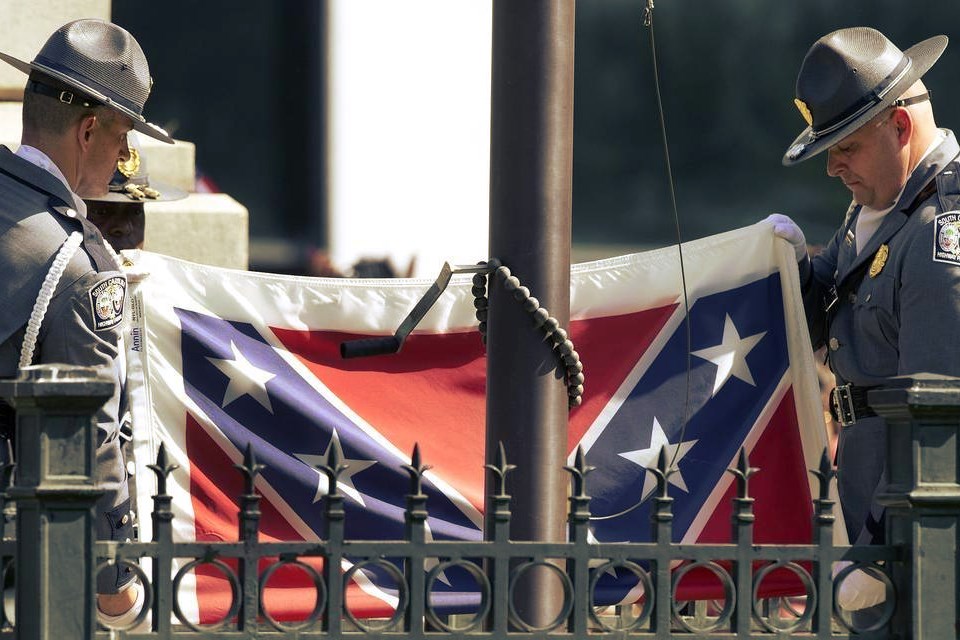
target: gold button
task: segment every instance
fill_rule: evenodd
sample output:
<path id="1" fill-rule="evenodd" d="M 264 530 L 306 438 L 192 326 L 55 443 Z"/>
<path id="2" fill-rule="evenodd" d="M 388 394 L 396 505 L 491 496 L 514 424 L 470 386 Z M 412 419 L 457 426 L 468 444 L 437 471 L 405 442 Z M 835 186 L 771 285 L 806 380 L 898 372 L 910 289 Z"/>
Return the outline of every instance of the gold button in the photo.
<path id="1" fill-rule="evenodd" d="M 838 340 L 834 337 L 832 337 L 829 341 L 829 346 L 830 350 L 835 351 L 839 348 L 840 344 Z"/>
<path id="2" fill-rule="evenodd" d="M 121 525 L 126 525 L 129 520 L 129 515 L 125 514 L 121 519 Z"/>

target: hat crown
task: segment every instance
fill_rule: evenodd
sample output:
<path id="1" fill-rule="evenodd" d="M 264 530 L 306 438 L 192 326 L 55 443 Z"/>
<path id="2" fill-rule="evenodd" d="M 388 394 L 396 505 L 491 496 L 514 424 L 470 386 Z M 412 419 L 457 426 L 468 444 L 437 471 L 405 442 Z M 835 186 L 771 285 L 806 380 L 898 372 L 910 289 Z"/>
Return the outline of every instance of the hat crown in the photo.
<path id="1" fill-rule="evenodd" d="M 835 31 L 821 38 L 812 46 L 805 57 L 797 78 L 796 89 L 797 97 L 806 104 L 812 117 L 813 131 L 822 131 L 831 124 L 842 123 L 845 117 L 854 117 L 858 108 L 869 106 L 879 100 L 885 92 L 895 85 L 898 77 L 908 70 L 911 62 L 899 48 L 877 30 L 866 27 L 856 27 Z"/>
<path id="2" fill-rule="evenodd" d="M 41 70 L 48 69 L 54 71 L 54 75 L 75 80 L 82 86 L 87 86 L 139 116 L 150 93 L 151 81 L 147 60 L 140 46 L 130 33 L 115 24 L 95 19 L 84 19 L 69 23 L 61 27 L 51 35 L 33 61 Z"/>

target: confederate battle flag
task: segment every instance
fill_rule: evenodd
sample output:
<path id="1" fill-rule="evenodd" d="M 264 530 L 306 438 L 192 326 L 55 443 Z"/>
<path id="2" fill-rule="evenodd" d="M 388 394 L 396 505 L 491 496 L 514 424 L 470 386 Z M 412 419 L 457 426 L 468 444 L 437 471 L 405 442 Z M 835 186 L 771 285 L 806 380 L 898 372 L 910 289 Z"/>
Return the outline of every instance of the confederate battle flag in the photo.
<path id="1" fill-rule="evenodd" d="M 261 540 L 320 540 L 327 479 L 317 468 L 334 445 L 342 449 L 348 469 L 341 478 L 348 540 L 402 540 L 410 458 L 415 442 L 430 470 L 426 475 L 428 535 L 435 539 L 482 539 L 484 474 L 485 352 L 476 328 L 469 275 L 456 277 L 398 355 L 341 360 L 338 345 L 347 339 L 392 334 L 429 285 L 429 281 L 304 278 L 224 270 L 142 252 L 135 260 L 132 304 L 134 320 L 128 345 L 142 539 L 151 539 L 149 511 L 156 480 L 146 468 L 162 442 L 178 467 L 170 478 L 177 541 L 236 540 L 241 477 L 234 468 L 249 445 L 265 468 L 255 485 L 262 498 Z M 571 337 L 582 359 L 586 379 L 583 405 L 570 412 L 568 446 L 572 456 L 580 444 L 595 472 L 588 477 L 593 538 L 598 541 L 647 541 L 653 476 L 646 472 L 664 446 L 677 473 L 670 477 L 676 542 L 729 541 L 733 477 L 726 472 L 744 446 L 758 472 L 751 481 L 758 543 L 810 543 L 812 478 L 826 441 L 811 350 L 802 316 L 793 251 L 764 224 L 683 244 L 687 297 L 683 294 L 677 247 L 576 265 L 571 269 Z M 217 569 L 201 570 L 182 583 L 178 602 L 194 620 L 218 621 L 230 605 L 230 584 Z M 313 607 L 315 592 L 305 573 L 293 571 L 270 580 L 264 601 L 275 619 L 303 619 Z M 396 603 L 396 591 L 374 572 L 357 571 L 347 595 L 354 615 L 388 615 Z M 475 600 L 475 581 L 451 574 L 436 581 L 431 600 L 435 606 L 463 606 Z M 606 604 L 637 599 L 633 577 L 610 574 L 598 583 L 597 598 Z M 711 587 L 687 580 L 681 598 L 711 597 Z"/>

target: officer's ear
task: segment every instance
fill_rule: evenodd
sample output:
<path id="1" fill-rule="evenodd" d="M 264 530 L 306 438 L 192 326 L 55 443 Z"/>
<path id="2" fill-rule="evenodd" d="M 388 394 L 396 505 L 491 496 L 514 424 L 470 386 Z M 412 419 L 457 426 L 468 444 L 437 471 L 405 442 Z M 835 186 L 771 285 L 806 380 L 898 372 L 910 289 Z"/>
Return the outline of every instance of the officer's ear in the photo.
<path id="1" fill-rule="evenodd" d="M 906 108 L 896 108 L 892 116 L 892 120 L 891 124 L 895 129 L 898 140 L 901 146 L 908 144 L 912 135 L 913 123 L 909 113 Z"/>
<path id="2" fill-rule="evenodd" d="M 77 130 L 77 141 L 83 151 L 88 150 L 92 142 L 93 134 L 98 125 L 98 120 L 95 114 L 91 113 L 81 117 Z"/>

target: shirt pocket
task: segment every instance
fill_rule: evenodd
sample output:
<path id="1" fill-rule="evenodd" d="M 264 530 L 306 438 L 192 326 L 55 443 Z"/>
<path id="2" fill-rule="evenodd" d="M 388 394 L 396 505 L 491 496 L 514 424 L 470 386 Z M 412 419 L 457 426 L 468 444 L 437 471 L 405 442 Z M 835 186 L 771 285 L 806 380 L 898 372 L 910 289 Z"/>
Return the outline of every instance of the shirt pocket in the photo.
<path id="1" fill-rule="evenodd" d="M 874 278 L 866 277 L 857 291 L 856 299 L 852 301 L 856 328 L 865 343 L 865 354 L 869 357 L 870 351 L 877 351 L 876 355 L 882 358 L 893 357 L 894 369 L 896 368 L 899 328 L 896 299 L 896 282 L 894 278 L 881 274 Z"/>

